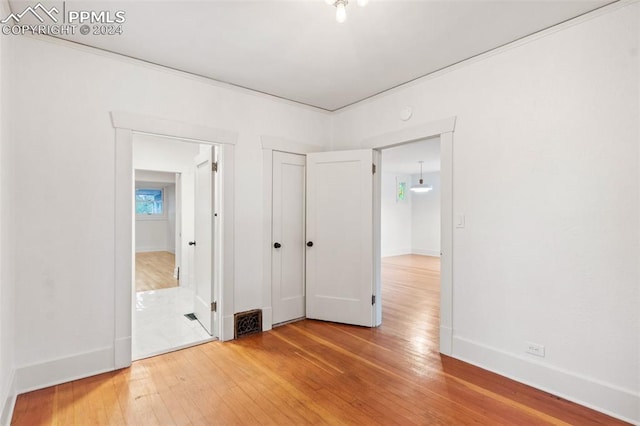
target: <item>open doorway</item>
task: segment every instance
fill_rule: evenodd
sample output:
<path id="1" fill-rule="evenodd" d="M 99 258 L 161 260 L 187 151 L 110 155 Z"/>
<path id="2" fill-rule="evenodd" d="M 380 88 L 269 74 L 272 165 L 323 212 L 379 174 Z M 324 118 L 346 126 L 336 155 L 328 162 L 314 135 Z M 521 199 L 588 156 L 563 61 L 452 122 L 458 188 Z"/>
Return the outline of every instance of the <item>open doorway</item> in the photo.
<path id="1" fill-rule="evenodd" d="M 134 195 L 134 245 L 135 250 L 134 297 L 135 302 L 132 325 L 132 360 L 142 359 L 212 340 L 212 336 L 205 327 L 206 321 L 195 314 L 198 290 L 197 269 L 213 271 L 213 256 L 205 256 L 196 261 L 196 198 L 197 162 L 204 152 L 212 153 L 212 146 L 186 142 L 136 133 L 133 138 L 133 163 L 135 184 Z M 213 246 L 213 234 L 209 233 L 211 242 L 200 241 L 201 246 Z"/>
<path id="2" fill-rule="evenodd" d="M 392 329 L 394 334 L 412 341 L 423 350 L 437 349 L 439 336 L 441 223 L 440 146 L 440 137 L 434 137 L 382 150 L 381 203 L 381 281 L 383 318 L 382 327 Z"/>

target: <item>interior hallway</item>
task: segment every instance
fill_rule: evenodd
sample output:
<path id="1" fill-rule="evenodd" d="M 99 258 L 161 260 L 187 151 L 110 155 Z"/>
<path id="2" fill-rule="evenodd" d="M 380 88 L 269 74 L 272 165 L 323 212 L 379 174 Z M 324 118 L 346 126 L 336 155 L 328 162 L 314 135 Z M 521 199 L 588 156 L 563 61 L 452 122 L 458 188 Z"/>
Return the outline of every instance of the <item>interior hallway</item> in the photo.
<path id="1" fill-rule="evenodd" d="M 247 424 L 539 424 L 624 424 L 615 419 L 438 353 L 438 315 L 439 259 L 421 256 L 399 256 L 383 259 L 383 325 L 376 329 L 306 320 L 285 325 L 268 332 L 225 343 L 213 342 L 137 362 L 130 368 L 48 388 L 19 396 L 12 425 L 57 424 L 201 424 L 224 423 Z"/>

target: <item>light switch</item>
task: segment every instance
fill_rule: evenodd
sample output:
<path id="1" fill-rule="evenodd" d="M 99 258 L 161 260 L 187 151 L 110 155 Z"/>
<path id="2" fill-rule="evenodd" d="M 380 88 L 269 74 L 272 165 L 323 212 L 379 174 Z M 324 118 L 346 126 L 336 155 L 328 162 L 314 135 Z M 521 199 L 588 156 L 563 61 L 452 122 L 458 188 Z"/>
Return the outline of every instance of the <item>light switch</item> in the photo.
<path id="1" fill-rule="evenodd" d="M 464 228 L 465 226 L 465 215 L 463 214 L 459 214 L 457 215 L 456 216 L 456 228 Z"/>

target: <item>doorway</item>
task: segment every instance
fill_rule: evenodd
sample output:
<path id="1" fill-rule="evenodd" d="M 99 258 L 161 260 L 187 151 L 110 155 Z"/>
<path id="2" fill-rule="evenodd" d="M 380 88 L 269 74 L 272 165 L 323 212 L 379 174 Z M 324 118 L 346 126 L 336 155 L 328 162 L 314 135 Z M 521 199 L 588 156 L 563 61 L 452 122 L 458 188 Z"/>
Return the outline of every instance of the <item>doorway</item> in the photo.
<path id="1" fill-rule="evenodd" d="M 214 150 L 211 146 L 145 135 L 135 134 L 133 138 L 133 166 L 135 170 L 134 215 L 135 278 L 134 283 L 135 302 L 132 325 L 132 360 L 142 359 L 212 340 L 210 314 L 196 314 L 199 297 L 208 286 L 208 293 L 203 298 L 211 298 L 213 273 L 203 277 L 197 274 L 202 271 L 213 271 L 214 263 L 211 248 L 214 244 L 213 229 L 209 230 L 208 242 L 206 237 L 198 238 L 200 245 L 196 250 L 195 243 L 198 228 L 197 210 L 199 205 L 202 212 L 213 209 L 213 196 L 208 207 L 198 200 L 197 192 L 208 187 L 210 196 L 214 194 L 210 177 L 208 184 L 202 182 L 203 176 L 211 176 L 212 168 L 210 163 L 206 174 L 198 174 L 198 162 L 208 154 L 211 161 Z M 208 255 L 197 255 L 209 246 Z M 209 219 L 214 216 L 208 212 Z"/>
<path id="2" fill-rule="evenodd" d="M 391 330 L 393 334 L 411 341 L 417 345 L 416 350 L 424 351 L 437 349 L 439 321 L 440 293 L 441 212 L 440 157 L 440 137 L 435 137 L 382 150 L 380 197 L 381 217 L 381 288 L 383 317 L 382 328 Z"/>

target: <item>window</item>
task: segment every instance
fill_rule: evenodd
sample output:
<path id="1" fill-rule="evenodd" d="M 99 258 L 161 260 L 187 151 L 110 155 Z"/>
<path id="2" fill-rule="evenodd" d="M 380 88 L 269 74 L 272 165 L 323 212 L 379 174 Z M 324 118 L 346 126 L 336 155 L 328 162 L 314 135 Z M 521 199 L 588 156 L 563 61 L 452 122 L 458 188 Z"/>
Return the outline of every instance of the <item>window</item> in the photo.
<path id="1" fill-rule="evenodd" d="M 137 216 L 160 217 L 164 217 L 164 196 L 163 189 L 152 189 L 136 188 L 135 195 L 135 210 Z"/>

